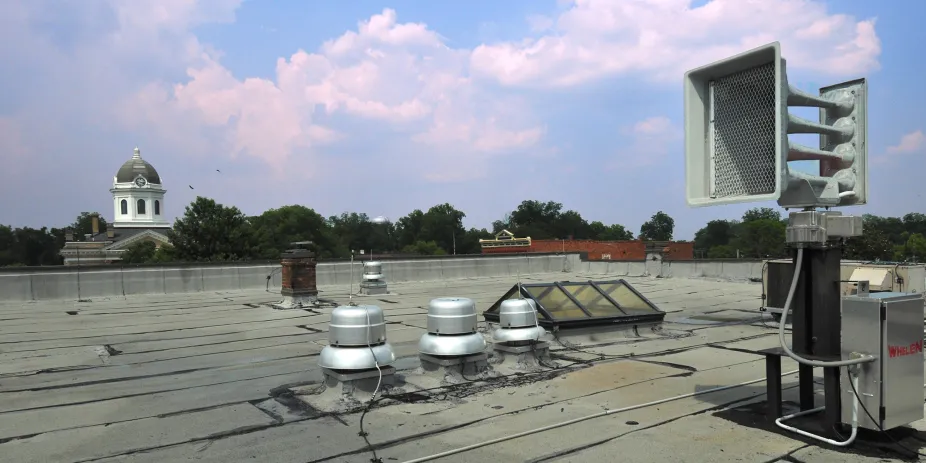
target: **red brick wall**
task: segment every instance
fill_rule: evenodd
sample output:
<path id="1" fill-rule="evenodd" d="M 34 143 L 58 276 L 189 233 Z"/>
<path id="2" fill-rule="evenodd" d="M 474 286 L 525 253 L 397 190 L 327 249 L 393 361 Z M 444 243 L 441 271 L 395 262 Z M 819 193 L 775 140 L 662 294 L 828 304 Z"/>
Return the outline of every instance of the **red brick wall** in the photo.
<path id="1" fill-rule="evenodd" d="M 673 242 L 664 248 L 663 260 L 694 260 L 693 246 L 693 242 L 687 242 L 683 243 L 679 242 Z"/>
<path id="2" fill-rule="evenodd" d="M 492 248 L 486 248 L 482 249 L 482 254 L 502 254 L 521 253 L 538 252 L 533 250 L 529 247 L 494 247 Z"/>
<path id="3" fill-rule="evenodd" d="M 281 274 L 282 284 L 281 282 L 282 290 L 299 294 L 309 293 L 313 294 L 317 294 L 316 278 L 317 280 L 316 269 L 317 263 L 314 259 L 308 258 L 300 258 L 298 259 L 282 259 L 281 264 L 282 269 Z"/>
<path id="4" fill-rule="evenodd" d="M 646 247 L 644 242 L 639 240 L 625 241 L 570 240 L 569 240 L 532 240 L 531 248 L 523 247 L 504 247 L 483 249 L 482 254 L 507 253 L 521 253 L 536 252 L 540 253 L 561 252 L 587 252 L 589 260 L 644 260 L 646 256 Z M 693 259 L 693 243 L 672 243 L 665 248 L 666 252 L 664 259 L 669 260 L 688 260 Z"/>
<path id="5" fill-rule="evenodd" d="M 611 260 L 645 260 L 645 247 L 642 241 L 608 241 L 586 240 L 532 240 L 532 252 L 562 252 L 565 247 L 565 252 L 587 252 L 589 260 L 601 260 L 603 255 L 610 255 Z"/>

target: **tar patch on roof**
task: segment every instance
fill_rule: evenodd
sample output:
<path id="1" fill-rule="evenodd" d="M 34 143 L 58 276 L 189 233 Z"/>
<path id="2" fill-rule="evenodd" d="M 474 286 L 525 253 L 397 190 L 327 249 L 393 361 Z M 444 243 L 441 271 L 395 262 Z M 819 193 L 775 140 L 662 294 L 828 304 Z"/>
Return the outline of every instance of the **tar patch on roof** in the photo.
<path id="1" fill-rule="evenodd" d="M 498 309 L 504 300 L 522 297 L 534 300 L 537 306 L 539 324 L 547 328 L 558 327 L 563 328 L 621 324 L 656 323 L 663 321 L 666 314 L 624 280 L 610 280 L 608 281 L 563 282 L 516 284 L 488 309 L 482 314 L 487 322 L 499 322 Z"/>

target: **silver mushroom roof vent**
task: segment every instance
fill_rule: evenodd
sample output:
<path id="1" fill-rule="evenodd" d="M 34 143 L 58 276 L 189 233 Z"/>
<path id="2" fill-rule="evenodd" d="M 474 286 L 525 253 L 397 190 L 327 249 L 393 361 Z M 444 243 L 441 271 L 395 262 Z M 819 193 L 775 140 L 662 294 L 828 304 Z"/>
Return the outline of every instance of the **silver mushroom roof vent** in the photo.
<path id="1" fill-rule="evenodd" d="M 475 333 L 477 329 L 477 313 L 474 301 L 468 298 L 446 297 L 433 299 L 429 303 L 427 322 L 428 333 L 450 335 Z"/>
<path id="2" fill-rule="evenodd" d="M 382 308 L 372 305 L 349 305 L 336 307 L 332 312 L 329 324 L 329 345 L 322 350 L 318 363 L 320 367 L 335 370 L 363 370 L 386 366 L 395 362 L 395 355 L 393 349 L 386 341 L 385 317 Z"/>
<path id="3" fill-rule="evenodd" d="M 363 271 L 362 280 L 383 280 L 382 263 L 378 261 L 365 261 L 363 264 Z"/>
<path id="4" fill-rule="evenodd" d="M 383 271 L 383 266 L 381 262 L 377 261 L 367 261 L 363 263 L 363 272 L 360 284 L 360 293 L 367 295 L 377 295 L 388 294 L 387 284 L 384 278 Z"/>
<path id="5" fill-rule="evenodd" d="M 496 342 L 508 342 L 538 340 L 546 334 L 545 330 L 538 325 L 537 313 L 534 301 L 529 299 L 510 299 L 502 302 L 499 308 L 499 327 L 493 332 L 493 337 Z"/>
<path id="6" fill-rule="evenodd" d="M 419 351 L 423 354 L 443 357 L 452 356 L 466 356 L 484 352 L 486 347 L 486 340 L 477 330 L 477 314 L 475 302 L 469 298 L 451 297 L 432 299 L 429 304 L 427 327 L 428 333 L 423 335 L 419 342 Z"/>

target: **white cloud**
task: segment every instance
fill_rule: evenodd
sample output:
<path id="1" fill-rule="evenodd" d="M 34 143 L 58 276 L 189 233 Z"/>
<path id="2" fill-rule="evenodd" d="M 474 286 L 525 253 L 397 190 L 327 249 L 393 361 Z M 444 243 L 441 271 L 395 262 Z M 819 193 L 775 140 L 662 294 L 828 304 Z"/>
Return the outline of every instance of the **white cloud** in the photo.
<path id="1" fill-rule="evenodd" d="M 671 128 L 671 122 L 669 118 L 661 116 L 647 118 L 633 125 L 633 133 L 644 135 L 662 135 L 668 133 Z"/>
<path id="2" fill-rule="evenodd" d="M 540 143 L 543 133 L 542 127 L 517 122 L 525 119 L 522 113 L 502 118 L 503 113 L 517 112 L 503 97 L 494 104 L 476 104 L 482 93 L 466 76 L 468 52 L 447 47 L 439 35 L 421 23 L 398 23 L 395 11 L 387 9 L 358 24 L 358 28 L 323 44 L 317 52 L 298 51 L 288 59 L 278 59 L 275 80 L 256 78 L 238 80 L 212 56 L 204 54 L 199 64 L 188 69 L 189 82 L 171 87 L 149 88 L 136 95 L 138 104 L 147 106 L 148 116 L 131 127 L 136 128 L 152 122 L 171 134 L 178 119 L 195 121 L 207 126 L 227 128 L 232 151 L 259 157 L 274 165 L 282 165 L 296 150 L 312 148 L 337 138 L 336 128 L 321 126 L 313 121 L 312 112 L 319 106 L 327 115 L 344 114 L 410 130 L 412 141 L 424 144 L 436 151 L 452 151 L 455 155 L 430 157 L 444 161 L 439 168 L 470 155 L 487 156 Z M 151 93 L 159 93 L 160 97 L 152 100 Z"/>
<path id="3" fill-rule="evenodd" d="M 901 154 L 910 153 L 918 151 L 926 146 L 926 136 L 920 129 L 902 136 L 898 144 L 887 148 L 887 153 L 892 154 Z"/>
<path id="4" fill-rule="evenodd" d="M 829 14 L 824 3 L 802 0 L 712 0 L 702 6 L 692 8 L 690 0 L 573 0 L 570 7 L 556 18 L 554 30 L 545 35 L 516 42 L 481 45 L 474 50 L 471 59 L 472 72 L 508 85 L 553 86 L 573 86 L 597 78 L 634 72 L 659 80 L 673 82 L 681 78 L 685 70 L 779 39 L 789 65 L 839 75 L 859 73 L 876 69 L 881 48 L 872 19 L 858 21 L 845 15 Z"/>
<path id="5" fill-rule="evenodd" d="M 837 73 L 852 73 L 876 68 L 880 48 L 873 21 L 858 21 L 843 15 L 829 14 L 821 3 L 805 1 L 714 0 L 697 9 L 680 0 L 575 0 L 557 17 L 537 16 L 526 18 L 535 32 L 546 35 L 517 42 L 484 44 L 472 50 L 451 48 L 439 33 L 422 23 L 402 23 L 391 8 L 358 23 L 355 29 L 319 44 L 295 44 L 291 56 L 277 58 L 273 78 L 236 76 L 222 64 L 221 52 L 199 41 L 193 29 L 204 24 L 233 22 L 241 0 L 148 0 L 59 3 L 19 0 L 0 3 L 0 41 L 24 45 L 0 49 L 0 58 L 34 80 L 16 88 L 29 89 L 21 107 L 2 112 L 20 137 L 16 145 L 33 152 L 47 151 L 51 139 L 73 136 L 77 122 L 115 132 L 141 134 L 169 143 L 181 156 L 248 156 L 283 172 L 297 158 L 311 176 L 315 157 L 342 140 L 360 140 L 380 163 L 407 164 L 421 178 L 444 181 L 477 178 L 491 169 L 493 157 L 525 153 L 539 155 L 552 152 L 545 125 L 533 111 L 527 95 L 503 93 L 479 78 L 487 76 L 506 84 L 574 85 L 603 76 L 637 71 L 676 82 L 686 68 L 781 37 L 790 66 Z M 679 135 L 667 118 L 646 118 L 625 131 L 631 141 L 628 154 L 646 159 L 663 158 Z M 72 37 L 31 26 L 39 19 L 75 33 Z M 368 136 L 369 126 L 382 131 Z"/>

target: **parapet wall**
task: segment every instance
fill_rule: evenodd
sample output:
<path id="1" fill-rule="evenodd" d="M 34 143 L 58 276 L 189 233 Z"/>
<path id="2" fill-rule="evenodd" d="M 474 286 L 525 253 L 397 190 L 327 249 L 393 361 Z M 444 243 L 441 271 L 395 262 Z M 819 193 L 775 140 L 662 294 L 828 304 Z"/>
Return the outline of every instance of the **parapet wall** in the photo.
<path id="1" fill-rule="evenodd" d="M 71 300 L 150 294 L 174 294 L 263 289 L 278 295 L 281 287 L 281 265 L 273 263 L 225 263 L 221 264 L 148 266 L 129 268 L 104 266 L 94 267 L 70 267 L 8 268 L 0 271 L 0 301 Z M 674 278 L 706 278 L 748 282 L 761 282 L 765 262 L 760 260 L 710 260 L 666 261 L 655 260 L 593 261 L 575 254 L 542 254 L 466 257 L 452 256 L 403 260 L 381 260 L 387 282 L 439 281 L 484 277 L 515 278 L 519 275 L 546 274 L 569 272 L 592 278 L 649 277 Z M 362 261 L 348 262 L 320 262 L 317 267 L 317 283 L 323 291 L 333 286 L 343 286 L 346 293 L 352 279 L 358 284 L 362 270 Z M 845 279 L 859 263 L 846 261 L 843 265 Z"/>
<path id="2" fill-rule="evenodd" d="M 73 266 L 9 269 L 0 272 L 0 301 L 71 300 L 150 294 L 169 294 L 264 289 L 279 294 L 281 286 L 281 264 L 228 263 L 223 265 L 174 265 L 127 268 L 103 266 L 78 268 Z M 383 269 L 387 282 L 432 281 L 485 277 L 515 277 L 522 275 L 561 272 L 576 267 L 580 261 L 578 254 L 558 255 L 535 255 L 447 258 L 383 261 Z M 362 271 L 362 261 L 352 262 L 320 262 L 317 267 L 317 286 L 343 286 L 346 294 L 352 279 L 357 287 Z"/>
<path id="3" fill-rule="evenodd" d="M 764 261 L 758 260 L 700 260 L 678 261 L 643 260 L 637 261 L 588 261 L 581 261 L 575 271 L 618 276 L 648 276 L 666 278 L 715 278 L 736 281 L 761 281 Z"/>

